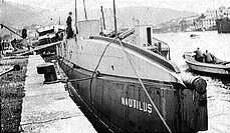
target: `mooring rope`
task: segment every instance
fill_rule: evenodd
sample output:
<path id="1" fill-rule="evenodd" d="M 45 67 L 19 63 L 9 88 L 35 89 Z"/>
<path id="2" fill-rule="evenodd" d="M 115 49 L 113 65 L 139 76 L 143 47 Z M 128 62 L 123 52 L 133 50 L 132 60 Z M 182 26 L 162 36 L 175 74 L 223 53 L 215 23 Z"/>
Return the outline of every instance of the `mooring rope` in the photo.
<path id="1" fill-rule="evenodd" d="M 88 80 L 92 79 L 92 77 L 88 77 L 90 78 L 86 78 L 74 79 L 67 80 L 67 82 L 71 82 L 76 81 L 76 82 Z"/>
<path id="2" fill-rule="evenodd" d="M 95 73 L 96 73 L 97 70 L 101 62 L 103 57 L 104 57 L 105 53 L 107 50 L 107 49 L 111 43 L 112 44 L 118 37 L 119 36 L 116 37 L 110 42 L 106 45 L 103 51 L 101 56 L 100 57 L 98 62 L 95 68 L 91 77 L 93 78 Z"/>
<path id="3" fill-rule="evenodd" d="M 118 39 L 120 44 L 122 48 L 122 49 L 126 55 L 127 58 L 132 68 L 140 83 L 143 89 L 147 96 L 154 108 L 156 112 L 167 129 L 169 133 L 173 133 L 172 132 L 171 130 L 162 116 L 159 111 L 155 104 L 151 98 L 143 82 L 137 72 L 132 62 L 128 52 L 126 51 L 125 50 L 123 45 L 120 39 Z"/>
<path id="4" fill-rule="evenodd" d="M 61 120 L 68 119 L 76 117 L 80 117 L 84 115 L 81 114 L 77 114 L 72 116 L 67 116 L 59 118 L 55 118 L 42 121 L 34 121 L 20 124 L 20 126 L 23 126 L 35 124 L 42 124 L 51 122 Z"/>
<path id="5" fill-rule="evenodd" d="M 99 66 L 101 62 L 103 57 L 104 57 L 105 53 L 107 50 L 107 49 L 111 43 L 112 43 L 119 37 L 115 37 L 112 41 L 107 44 L 106 45 L 103 51 L 101 56 L 100 57 L 98 62 L 93 72 L 91 77 L 87 78 L 77 79 L 71 79 L 64 82 L 71 82 L 76 81 L 76 82 L 88 80 L 91 80 L 90 87 L 91 87 L 92 80 L 94 77 Z M 68 69 L 70 70 L 73 68 Z"/>

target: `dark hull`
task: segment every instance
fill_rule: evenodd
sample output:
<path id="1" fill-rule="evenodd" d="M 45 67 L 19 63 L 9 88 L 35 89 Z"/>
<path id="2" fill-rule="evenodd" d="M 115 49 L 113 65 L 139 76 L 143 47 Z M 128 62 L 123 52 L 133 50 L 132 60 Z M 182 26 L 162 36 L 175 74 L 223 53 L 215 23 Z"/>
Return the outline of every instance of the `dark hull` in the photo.
<path id="1" fill-rule="evenodd" d="M 149 101 L 141 87 L 137 79 L 125 78 L 106 75 L 101 77 L 95 78 L 92 80 L 88 80 L 77 82 L 71 82 L 77 92 L 88 106 L 93 110 L 94 114 L 97 114 L 100 118 L 104 122 L 116 132 L 168 132 L 157 114 L 153 108 L 149 108 L 150 101 Z M 186 89 L 180 89 L 179 90 L 180 86 L 175 87 L 172 83 L 163 83 L 155 81 L 149 81 L 145 80 L 144 82 L 149 93 L 162 115 L 165 119 L 170 128 L 174 132 L 197 132 L 192 129 L 199 129 L 199 126 L 204 125 L 199 118 L 195 119 L 189 119 L 196 115 L 200 116 L 198 109 L 195 109 L 195 105 L 186 100 L 193 97 L 193 93 L 190 93 L 190 90 Z M 61 67 L 65 72 L 70 79 L 76 79 L 87 78 L 91 77 L 92 73 L 88 71 L 81 68 L 77 67 L 69 62 L 62 59 L 59 63 Z M 136 99 L 136 108 L 134 104 L 130 103 L 130 99 Z M 127 104 L 124 103 L 123 99 L 129 99 L 129 103 Z M 181 93 L 185 93 L 188 92 L 185 97 L 181 97 Z M 203 109 L 205 109 L 206 105 L 207 104 L 203 105 Z"/>
<path id="2" fill-rule="evenodd" d="M 218 33 L 230 33 L 230 20 L 228 19 L 217 19 L 216 22 Z"/>

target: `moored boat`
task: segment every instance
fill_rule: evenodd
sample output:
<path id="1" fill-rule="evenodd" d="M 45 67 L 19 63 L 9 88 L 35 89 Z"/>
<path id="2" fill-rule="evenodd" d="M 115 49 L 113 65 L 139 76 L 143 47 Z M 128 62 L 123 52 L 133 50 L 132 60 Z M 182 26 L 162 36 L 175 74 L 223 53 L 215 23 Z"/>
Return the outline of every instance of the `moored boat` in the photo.
<path id="1" fill-rule="evenodd" d="M 207 84 L 205 80 L 199 77 L 182 77 L 180 71 L 176 65 L 170 61 L 170 49 L 164 42 L 152 37 L 152 26 L 138 25 L 134 29 L 125 31 L 118 34 L 116 22 L 115 0 L 114 1 L 114 24 L 115 29 L 112 35 L 108 37 L 101 32 L 100 20 L 92 20 L 88 19 L 85 11 L 85 21 L 79 21 L 75 20 L 75 25 L 78 32 L 75 37 L 66 39 L 60 44 L 56 46 L 58 60 L 61 67 L 69 78 L 67 81 L 71 82 L 71 87 L 67 90 L 75 97 L 80 97 L 92 113 L 96 114 L 97 118 L 115 132 L 193 132 L 204 131 L 208 128 L 207 105 L 206 88 Z M 126 39 L 132 35 L 132 40 Z"/>
<path id="2" fill-rule="evenodd" d="M 190 38 L 194 39 L 199 38 L 199 35 L 195 34 L 190 34 Z"/>
<path id="3" fill-rule="evenodd" d="M 190 37 L 196 37 L 200 35 L 194 34 L 190 34 Z"/>
<path id="4" fill-rule="evenodd" d="M 207 130 L 207 123 L 206 82 L 200 78 L 193 78 L 185 81 L 180 75 L 179 69 L 168 59 L 169 55 L 165 53 L 166 48 L 156 53 L 154 48 L 144 48 L 148 43 L 151 47 L 152 37 L 148 34 L 152 27 L 138 27 L 135 29 L 136 43 L 128 43 L 123 41 L 117 37 L 111 38 L 99 36 L 100 30 L 99 21 L 95 20 L 78 21 L 78 33 L 75 38 L 67 39 L 60 45 L 56 47 L 60 65 L 67 75 L 72 84 L 71 92 L 76 92 L 83 100 L 87 105 L 99 118 L 116 132 L 195 132 L 203 130 Z M 196 98 L 194 102 L 194 94 Z"/>
<path id="5" fill-rule="evenodd" d="M 65 31 L 64 26 L 58 25 L 52 25 L 50 26 L 46 26 L 39 28 L 36 30 L 38 35 L 38 40 L 33 42 L 32 44 L 34 47 L 47 44 L 54 43 L 62 40 L 63 38 L 63 32 Z"/>
<path id="6" fill-rule="evenodd" d="M 190 69 L 195 71 L 207 73 L 211 74 L 222 75 L 229 75 L 230 77 L 230 62 L 228 62 L 217 59 L 217 62 L 215 63 L 211 63 L 199 62 L 195 60 L 194 55 L 192 52 L 186 52 L 184 55 L 185 61 Z"/>

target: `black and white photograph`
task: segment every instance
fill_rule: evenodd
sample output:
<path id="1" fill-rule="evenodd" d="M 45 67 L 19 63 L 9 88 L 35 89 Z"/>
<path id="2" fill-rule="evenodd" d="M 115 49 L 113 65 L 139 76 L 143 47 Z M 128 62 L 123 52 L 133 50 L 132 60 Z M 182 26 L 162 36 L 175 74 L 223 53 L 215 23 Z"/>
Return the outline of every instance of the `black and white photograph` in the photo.
<path id="1" fill-rule="evenodd" d="M 230 0 L 0 0 L 0 79 L 1 113 L 1 133 L 230 133 Z"/>

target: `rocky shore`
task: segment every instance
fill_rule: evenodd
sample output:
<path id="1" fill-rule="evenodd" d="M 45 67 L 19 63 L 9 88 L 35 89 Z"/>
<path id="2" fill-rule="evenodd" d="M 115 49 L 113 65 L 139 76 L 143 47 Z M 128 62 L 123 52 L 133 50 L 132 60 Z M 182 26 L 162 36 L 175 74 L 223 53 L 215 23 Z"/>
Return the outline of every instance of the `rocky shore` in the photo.
<path id="1" fill-rule="evenodd" d="M 20 132 L 20 126 L 22 107 L 23 97 L 25 96 L 24 89 L 25 80 L 27 68 L 28 58 L 24 57 L 19 57 L 21 58 L 14 58 L 4 59 L 0 60 L 1 67 L 2 66 L 10 66 L 19 65 L 21 70 L 17 71 L 13 71 L 13 70 L 3 74 L 0 77 L 0 81 L 1 101 L 1 132 Z"/>

